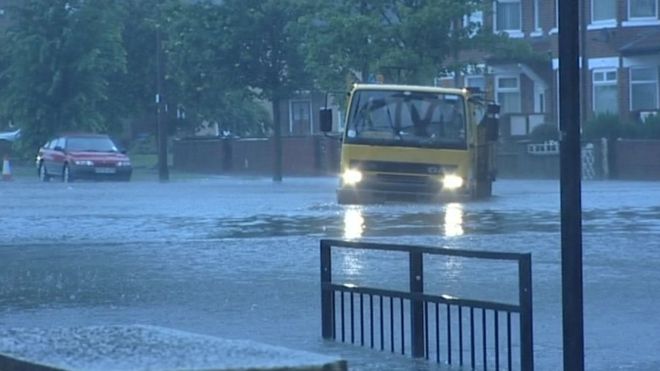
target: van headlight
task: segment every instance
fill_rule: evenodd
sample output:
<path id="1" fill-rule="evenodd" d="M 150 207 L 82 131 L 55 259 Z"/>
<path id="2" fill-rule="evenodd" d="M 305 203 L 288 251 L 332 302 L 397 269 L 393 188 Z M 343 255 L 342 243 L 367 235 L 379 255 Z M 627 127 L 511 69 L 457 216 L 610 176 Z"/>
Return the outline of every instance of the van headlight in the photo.
<path id="1" fill-rule="evenodd" d="M 342 175 L 343 183 L 349 185 L 354 185 L 362 181 L 363 177 L 362 173 L 358 170 L 352 169 L 347 169 Z"/>
<path id="2" fill-rule="evenodd" d="M 442 181 L 443 185 L 443 188 L 452 190 L 460 188 L 463 186 L 464 182 L 463 178 L 457 175 L 452 174 L 448 174 L 443 177 Z"/>

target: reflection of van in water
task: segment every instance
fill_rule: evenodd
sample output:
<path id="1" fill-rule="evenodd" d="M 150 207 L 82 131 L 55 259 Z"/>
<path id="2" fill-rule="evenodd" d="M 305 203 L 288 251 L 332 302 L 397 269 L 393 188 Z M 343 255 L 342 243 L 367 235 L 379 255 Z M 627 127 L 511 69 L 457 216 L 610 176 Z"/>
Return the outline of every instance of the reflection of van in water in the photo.
<path id="1" fill-rule="evenodd" d="M 340 169 L 340 184 L 337 194 L 338 202 L 344 204 L 400 199 L 434 198 L 445 195 L 464 195 L 474 198 L 490 197 L 495 172 L 494 149 L 498 127 L 497 120 L 498 106 L 485 103 L 482 94 L 473 90 L 401 85 L 372 85 L 358 84 L 351 90 L 342 145 Z M 331 112 L 325 110 L 321 116 L 322 131 L 331 131 Z"/>

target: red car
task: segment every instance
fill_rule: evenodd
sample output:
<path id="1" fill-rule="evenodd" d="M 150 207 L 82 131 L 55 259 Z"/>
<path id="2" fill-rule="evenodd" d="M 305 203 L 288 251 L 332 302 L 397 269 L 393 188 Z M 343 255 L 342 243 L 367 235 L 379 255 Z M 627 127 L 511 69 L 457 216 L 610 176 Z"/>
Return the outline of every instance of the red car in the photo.
<path id="1" fill-rule="evenodd" d="M 61 178 L 65 182 L 70 182 L 79 179 L 94 179 L 103 180 L 108 179 L 129 181 L 132 173 L 132 167 L 129 157 L 120 151 L 109 136 L 100 134 L 67 134 L 55 138 L 46 143 L 39 151 L 36 158 L 36 162 L 39 178 L 46 183 L 53 177 Z"/>

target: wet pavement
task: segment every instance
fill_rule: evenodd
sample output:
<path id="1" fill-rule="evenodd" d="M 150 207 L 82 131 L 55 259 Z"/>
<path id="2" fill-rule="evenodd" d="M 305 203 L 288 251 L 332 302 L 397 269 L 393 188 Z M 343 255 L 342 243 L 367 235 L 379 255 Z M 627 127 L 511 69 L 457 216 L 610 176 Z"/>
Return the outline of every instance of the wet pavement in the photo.
<path id="1" fill-rule="evenodd" d="M 118 370 L 199 370 L 227 371 L 241 369 L 268 371 L 288 369 L 303 371 L 346 371 L 345 361 L 322 355 L 266 345 L 246 340 L 229 340 L 152 326 L 135 325 L 131 326 L 119 325 L 64 328 L 20 329 L 0 330 L 0 370 L 80 370 L 95 371 Z"/>
<path id="2" fill-rule="evenodd" d="M 273 184 L 269 178 L 237 177 L 210 177 L 175 181 L 165 184 L 146 180 L 127 183 L 41 183 L 29 178 L 0 184 L 0 328 L 146 324 L 232 339 L 244 339 L 347 358 L 350 369 L 367 370 L 396 369 L 419 370 L 446 369 L 428 362 L 320 340 L 319 245 L 320 238 L 342 238 L 494 251 L 531 252 L 533 261 L 535 362 L 538 370 L 561 369 L 561 303 L 559 181 L 498 180 L 495 184 L 495 197 L 489 201 L 437 204 L 395 204 L 341 207 L 334 202 L 335 178 L 286 178 L 282 184 Z M 586 365 L 589 370 L 660 370 L 660 318 L 657 314 L 660 298 L 660 184 L 654 182 L 583 182 L 585 314 Z M 437 270 L 437 289 L 450 294 L 510 299 L 515 296 L 499 269 L 459 265 Z M 337 276 L 355 283 L 376 280 L 395 287 L 406 284 L 406 263 L 386 256 L 374 264 L 373 259 L 345 256 L 335 266 Z M 496 283 L 505 289 L 492 289 Z"/>

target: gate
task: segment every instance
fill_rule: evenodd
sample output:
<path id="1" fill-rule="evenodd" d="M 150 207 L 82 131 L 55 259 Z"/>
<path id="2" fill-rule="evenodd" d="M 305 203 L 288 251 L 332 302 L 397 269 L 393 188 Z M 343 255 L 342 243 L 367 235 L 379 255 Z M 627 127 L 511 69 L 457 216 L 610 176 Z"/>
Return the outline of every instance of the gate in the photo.
<path id="1" fill-rule="evenodd" d="M 531 272 L 531 254 L 507 253 L 436 248 L 432 247 L 331 240 L 320 240 L 322 335 L 324 339 L 331 339 L 395 353 L 408 354 L 416 358 L 424 358 L 440 363 L 483 369 L 533 371 L 532 287 Z M 430 255 L 518 262 L 518 304 L 460 298 L 444 295 L 430 295 L 424 293 L 424 256 Z M 375 287 L 364 287 L 332 281 L 332 251 L 337 248 L 346 249 L 393 251 L 408 253 L 409 263 L 409 291 L 392 290 Z"/>

